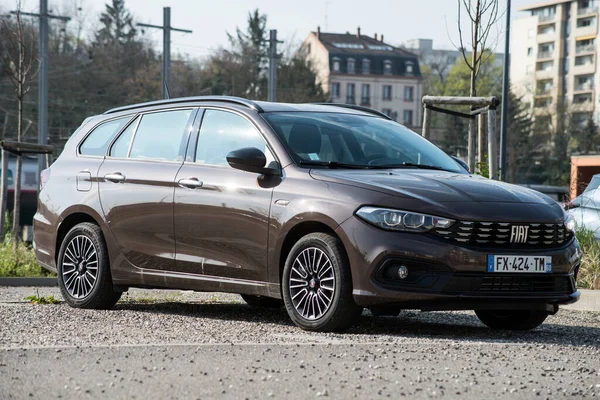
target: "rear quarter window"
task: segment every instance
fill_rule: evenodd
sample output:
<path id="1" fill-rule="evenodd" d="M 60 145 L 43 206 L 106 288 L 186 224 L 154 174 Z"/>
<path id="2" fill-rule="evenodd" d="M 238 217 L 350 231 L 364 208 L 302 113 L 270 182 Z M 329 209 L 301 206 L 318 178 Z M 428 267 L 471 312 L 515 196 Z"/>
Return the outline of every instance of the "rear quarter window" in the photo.
<path id="1" fill-rule="evenodd" d="M 104 156 L 110 143 L 115 135 L 131 120 L 130 116 L 108 121 L 101 124 L 94 128 L 92 132 L 88 135 L 80 145 L 79 152 L 82 155 L 97 156 Z"/>

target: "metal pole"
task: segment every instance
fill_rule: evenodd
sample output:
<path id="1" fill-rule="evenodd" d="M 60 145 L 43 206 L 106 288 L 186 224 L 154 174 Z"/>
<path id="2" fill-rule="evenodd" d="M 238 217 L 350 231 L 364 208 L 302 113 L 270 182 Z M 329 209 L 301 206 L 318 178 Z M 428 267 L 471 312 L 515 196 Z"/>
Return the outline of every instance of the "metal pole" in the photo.
<path id="1" fill-rule="evenodd" d="M 476 119 L 470 119 L 468 127 L 468 146 L 467 150 L 469 171 L 473 173 L 475 169 L 475 137 L 476 137 L 475 133 L 477 129 Z"/>
<path id="2" fill-rule="evenodd" d="M 509 55 L 510 47 L 510 22 L 511 0 L 507 0 L 506 23 L 505 45 L 504 56 L 503 86 L 502 91 L 501 125 L 500 140 L 500 180 L 506 180 L 507 162 L 507 131 L 508 119 L 509 97 L 509 90 L 510 78 L 509 74 L 510 64 L 510 59 Z"/>
<path id="3" fill-rule="evenodd" d="M 170 86 L 170 42 L 171 21 L 170 7 L 164 7 L 163 10 L 163 63 L 162 68 L 163 84 L 161 85 L 163 88 L 163 98 L 166 99 L 169 97 L 167 88 L 171 87 Z"/>
<path id="4" fill-rule="evenodd" d="M 269 64 L 268 87 L 268 101 L 273 102 L 277 101 L 277 58 L 278 58 L 277 51 L 277 30 L 270 30 L 269 49 Z"/>
<path id="5" fill-rule="evenodd" d="M 498 158 L 497 147 L 497 139 L 496 116 L 496 107 L 490 107 L 488 114 L 488 152 L 489 174 L 489 178 L 496 180 L 498 179 L 498 166 L 497 162 Z"/>
<path id="6" fill-rule="evenodd" d="M 40 34 L 39 45 L 40 68 L 38 78 L 39 82 L 38 105 L 38 140 L 39 144 L 44 145 L 48 143 L 48 0 L 40 0 L 39 25 L 39 36 Z M 42 170 L 46 168 L 45 158 L 41 154 L 38 158 L 38 177 Z"/>
<path id="7" fill-rule="evenodd" d="M 3 147 L 1 151 L 2 162 L 0 182 L 0 240 L 3 240 L 5 235 L 7 232 L 4 231 L 4 227 L 6 222 L 6 216 L 8 193 L 8 186 L 9 154 Z"/>

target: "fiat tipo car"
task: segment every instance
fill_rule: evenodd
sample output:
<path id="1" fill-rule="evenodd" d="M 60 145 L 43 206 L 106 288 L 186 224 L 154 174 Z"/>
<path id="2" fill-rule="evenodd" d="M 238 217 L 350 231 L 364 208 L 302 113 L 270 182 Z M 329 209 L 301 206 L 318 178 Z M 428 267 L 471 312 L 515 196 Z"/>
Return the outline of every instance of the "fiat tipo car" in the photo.
<path id="1" fill-rule="evenodd" d="M 494 329 L 533 329 L 561 306 L 578 300 L 576 278 L 581 256 L 573 225 L 558 203 L 538 192 L 470 174 L 462 164 L 416 133 L 376 111 L 353 106 L 267 103 L 228 97 L 196 97 L 160 101 L 117 108 L 87 119 L 69 140 L 57 161 L 42 173 L 38 210 L 34 220 L 34 246 L 39 263 L 56 273 L 65 302 L 76 308 L 111 308 L 129 287 L 177 289 L 239 293 L 251 306 L 284 307 L 295 324 L 307 330 L 342 331 L 353 325 L 365 307 L 374 315 L 396 315 L 403 309 L 436 310 L 474 310 L 483 323 Z"/>

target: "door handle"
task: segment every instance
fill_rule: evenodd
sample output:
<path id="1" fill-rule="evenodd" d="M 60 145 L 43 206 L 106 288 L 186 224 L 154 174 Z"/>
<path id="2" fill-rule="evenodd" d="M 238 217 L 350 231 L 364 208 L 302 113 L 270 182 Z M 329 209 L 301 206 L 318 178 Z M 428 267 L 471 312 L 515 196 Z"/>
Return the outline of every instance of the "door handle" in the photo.
<path id="1" fill-rule="evenodd" d="M 178 182 L 179 186 L 191 189 L 194 189 L 202 187 L 203 183 L 204 182 L 200 181 L 196 178 L 189 178 L 187 179 L 180 179 Z"/>
<path id="2" fill-rule="evenodd" d="M 104 177 L 105 181 L 107 181 L 115 183 L 120 183 L 124 181 L 125 180 L 125 176 L 118 172 L 110 174 L 106 174 Z"/>

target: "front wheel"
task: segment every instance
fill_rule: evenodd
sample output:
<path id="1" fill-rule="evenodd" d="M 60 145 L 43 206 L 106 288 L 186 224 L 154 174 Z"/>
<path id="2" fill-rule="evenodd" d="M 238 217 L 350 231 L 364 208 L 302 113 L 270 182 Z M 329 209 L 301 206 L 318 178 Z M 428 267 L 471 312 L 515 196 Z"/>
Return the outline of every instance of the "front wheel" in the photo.
<path id="1" fill-rule="evenodd" d="M 80 223 L 72 228 L 65 237 L 60 248 L 57 269 L 59 286 L 63 297 L 70 306 L 78 308 L 107 309 L 112 308 L 120 298 L 122 292 L 114 291 L 110 271 L 108 253 L 100 227 L 91 223 Z"/>
<path id="2" fill-rule="evenodd" d="M 285 307 L 292 321 L 301 328 L 306 330 L 326 332 L 331 331 L 344 331 L 353 325 L 357 321 L 362 309 L 355 304 L 352 295 L 352 280 L 347 256 L 339 239 L 329 234 L 323 233 L 312 233 L 301 238 L 293 247 L 288 256 L 284 267 L 282 279 L 282 291 Z"/>
<path id="3" fill-rule="evenodd" d="M 480 321 L 492 329 L 501 330 L 531 330 L 541 325 L 546 319 L 549 313 L 538 310 L 475 310 L 475 312 Z"/>

